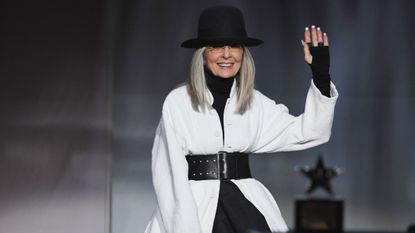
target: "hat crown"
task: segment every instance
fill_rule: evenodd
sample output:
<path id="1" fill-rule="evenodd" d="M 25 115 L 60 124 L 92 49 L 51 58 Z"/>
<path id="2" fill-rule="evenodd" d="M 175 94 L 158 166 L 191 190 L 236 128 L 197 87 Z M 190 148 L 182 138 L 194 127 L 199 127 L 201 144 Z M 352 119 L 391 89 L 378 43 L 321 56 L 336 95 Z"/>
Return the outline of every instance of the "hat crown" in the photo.
<path id="1" fill-rule="evenodd" d="M 234 7 L 230 6 L 216 6 L 205 9 L 201 14 L 199 18 L 198 33 L 198 38 L 214 37 L 218 37 L 237 36 L 246 37 L 247 35 L 245 28 L 245 24 L 242 12 L 238 9 Z"/>
<path id="2" fill-rule="evenodd" d="M 246 46 L 256 46 L 264 42 L 258 39 L 248 37 L 246 31 L 244 18 L 242 13 L 237 7 L 223 5 L 208 7 L 207 9 L 203 10 L 199 17 L 198 26 L 198 37 L 184 41 L 180 46 L 187 48 L 199 48 L 204 46 L 230 44 L 240 44 Z"/>

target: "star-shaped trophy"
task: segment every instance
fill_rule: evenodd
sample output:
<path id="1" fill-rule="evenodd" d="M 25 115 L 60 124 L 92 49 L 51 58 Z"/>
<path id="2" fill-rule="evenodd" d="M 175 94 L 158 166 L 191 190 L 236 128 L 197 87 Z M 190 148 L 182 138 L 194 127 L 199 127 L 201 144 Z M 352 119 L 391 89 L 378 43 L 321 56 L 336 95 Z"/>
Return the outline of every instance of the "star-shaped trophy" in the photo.
<path id="1" fill-rule="evenodd" d="M 326 168 L 322 156 L 320 155 L 314 168 L 311 168 L 307 165 L 300 168 L 296 168 L 297 171 L 299 171 L 310 179 L 310 181 L 306 189 L 306 194 L 310 194 L 314 191 L 319 187 L 323 188 L 323 189 L 331 195 L 334 195 L 330 182 L 331 179 L 341 174 L 342 170 L 341 169 L 337 167 L 331 168 Z"/>
<path id="2" fill-rule="evenodd" d="M 336 167 L 330 168 L 326 167 L 322 155 L 319 155 L 315 167 L 311 168 L 309 166 L 295 167 L 295 170 L 301 173 L 310 179 L 305 191 L 306 195 L 297 197 L 295 205 L 296 206 L 295 213 L 295 232 L 343 232 L 343 210 L 344 202 L 342 198 L 335 196 L 332 188 L 330 182 L 331 179 L 343 173 L 341 168 Z M 323 196 L 312 196 L 311 194 L 319 188 L 323 188 L 327 194 Z"/>

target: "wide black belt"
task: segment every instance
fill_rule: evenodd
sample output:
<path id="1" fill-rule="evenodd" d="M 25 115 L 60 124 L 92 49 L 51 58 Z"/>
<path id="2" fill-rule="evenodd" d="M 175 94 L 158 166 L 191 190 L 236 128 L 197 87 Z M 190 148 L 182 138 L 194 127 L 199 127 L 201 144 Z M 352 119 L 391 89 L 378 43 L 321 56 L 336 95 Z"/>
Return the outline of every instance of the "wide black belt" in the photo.
<path id="1" fill-rule="evenodd" d="M 188 176 L 189 180 L 195 180 L 218 179 L 222 180 L 231 179 L 238 179 L 251 178 L 249 163 L 249 154 L 245 153 L 235 152 L 230 153 L 224 151 L 220 151 L 216 154 L 200 155 L 187 155 L 186 158 L 189 166 Z"/>

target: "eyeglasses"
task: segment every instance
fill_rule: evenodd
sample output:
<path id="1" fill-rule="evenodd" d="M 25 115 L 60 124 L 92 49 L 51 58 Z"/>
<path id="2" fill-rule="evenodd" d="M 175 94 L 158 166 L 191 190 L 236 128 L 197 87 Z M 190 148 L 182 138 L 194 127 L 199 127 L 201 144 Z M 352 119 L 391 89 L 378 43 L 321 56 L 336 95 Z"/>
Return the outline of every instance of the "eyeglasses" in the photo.
<path id="1" fill-rule="evenodd" d="M 229 48 L 229 52 L 234 53 L 236 53 L 242 51 L 243 48 L 242 45 L 239 45 L 236 44 L 232 45 L 222 45 L 208 46 L 206 49 L 207 52 L 212 53 L 218 54 L 219 53 L 223 53 L 225 52 L 225 48 L 227 47 Z"/>

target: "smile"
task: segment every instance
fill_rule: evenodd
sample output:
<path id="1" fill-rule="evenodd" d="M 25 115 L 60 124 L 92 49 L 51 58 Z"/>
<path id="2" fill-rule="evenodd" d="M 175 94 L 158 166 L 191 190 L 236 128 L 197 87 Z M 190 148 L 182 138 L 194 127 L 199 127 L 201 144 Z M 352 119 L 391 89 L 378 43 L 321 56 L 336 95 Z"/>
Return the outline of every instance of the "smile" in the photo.
<path id="1" fill-rule="evenodd" d="M 225 68 L 231 67 L 235 64 L 231 63 L 217 63 L 218 66 Z"/>

